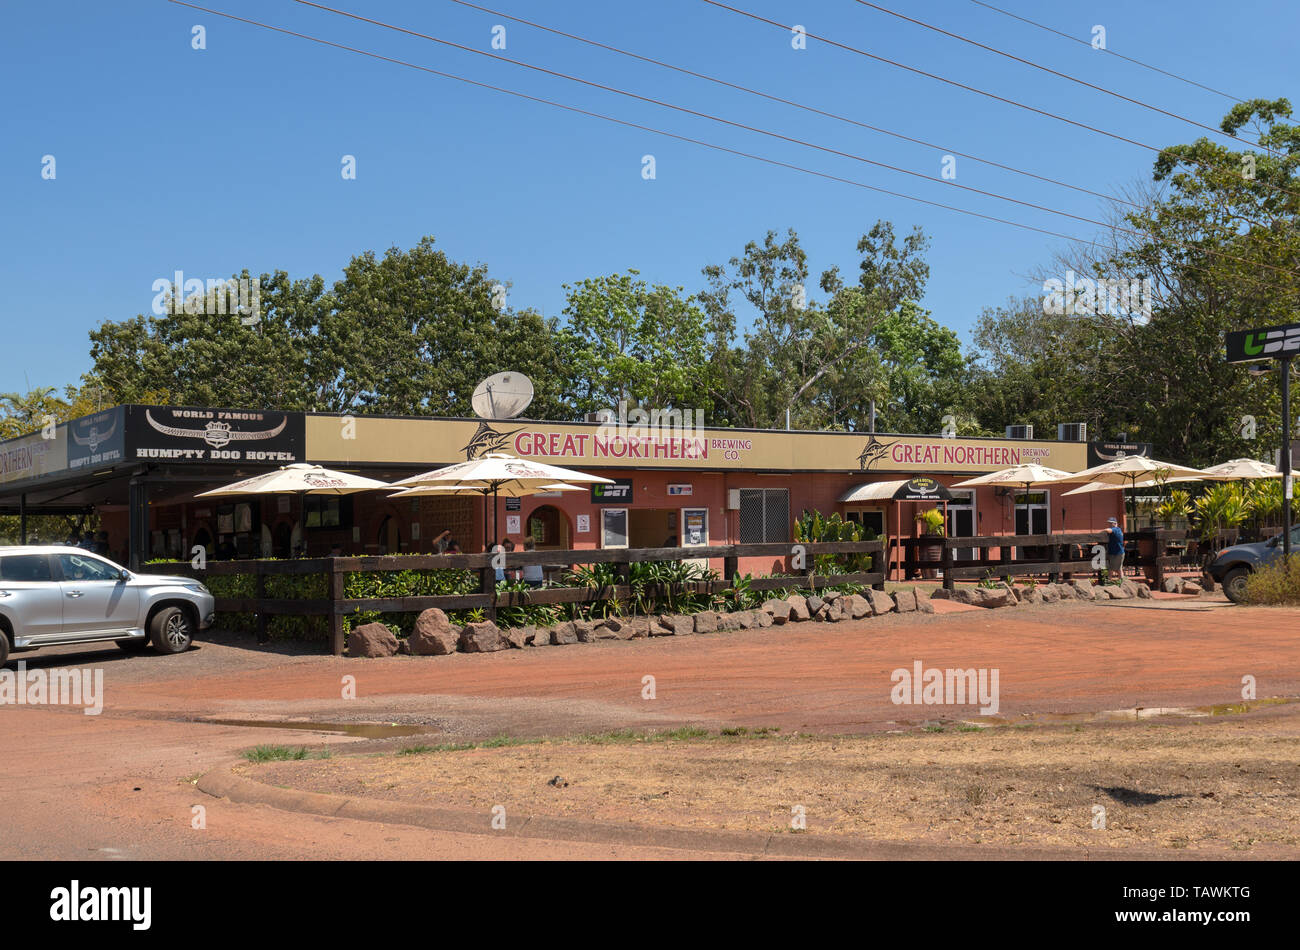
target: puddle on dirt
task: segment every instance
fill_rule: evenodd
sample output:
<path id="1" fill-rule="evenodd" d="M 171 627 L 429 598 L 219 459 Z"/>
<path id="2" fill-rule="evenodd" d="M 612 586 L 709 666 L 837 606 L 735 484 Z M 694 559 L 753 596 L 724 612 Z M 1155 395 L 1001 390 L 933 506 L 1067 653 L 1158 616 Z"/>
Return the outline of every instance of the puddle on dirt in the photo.
<path id="1" fill-rule="evenodd" d="M 985 728 L 998 726 L 1025 727 L 1036 725 L 1054 725 L 1075 723 L 1136 721 L 1163 717 L 1204 718 L 1246 713 L 1270 706 L 1300 702 L 1300 698 L 1267 698 L 1257 700 L 1192 707 L 1166 707 L 1158 706 L 1069 713 L 1043 713 L 1027 715 L 1017 719 L 998 716 L 983 717 L 979 720 L 965 720 L 954 723 L 938 721 L 920 724 L 926 726 L 959 726 Z"/>
<path id="2" fill-rule="evenodd" d="M 430 725 L 408 725 L 381 723 L 333 723 L 300 721 L 270 720 L 204 719 L 195 721 L 211 724 L 244 727 L 311 731 L 345 735 L 350 737 L 370 739 L 406 737 L 437 732 L 437 728 Z"/>

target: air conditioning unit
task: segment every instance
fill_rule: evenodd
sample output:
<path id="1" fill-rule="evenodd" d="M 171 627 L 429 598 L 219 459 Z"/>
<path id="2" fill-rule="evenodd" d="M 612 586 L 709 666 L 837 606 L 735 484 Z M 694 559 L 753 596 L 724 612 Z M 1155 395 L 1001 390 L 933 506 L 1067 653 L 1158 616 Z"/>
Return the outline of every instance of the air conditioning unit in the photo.
<path id="1" fill-rule="evenodd" d="M 1087 442 L 1087 423 L 1067 423 L 1065 424 L 1058 424 L 1058 441 L 1069 442 Z"/>
<path id="2" fill-rule="evenodd" d="M 1034 429 L 1032 425 L 1010 425 L 1005 428 L 1006 438 L 1011 439 L 1033 439 L 1034 435 Z"/>
<path id="3" fill-rule="evenodd" d="M 607 409 L 603 409 L 586 413 L 584 417 L 584 421 L 590 423 L 605 424 L 615 422 L 615 416 L 613 410 Z"/>
<path id="4" fill-rule="evenodd" d="M 741 496 L 740 489 L 736 488 L 732 488 L 728 490 L 728 497 L 727 506 L 728 510 L 739 510 L 741 507 Z"/>

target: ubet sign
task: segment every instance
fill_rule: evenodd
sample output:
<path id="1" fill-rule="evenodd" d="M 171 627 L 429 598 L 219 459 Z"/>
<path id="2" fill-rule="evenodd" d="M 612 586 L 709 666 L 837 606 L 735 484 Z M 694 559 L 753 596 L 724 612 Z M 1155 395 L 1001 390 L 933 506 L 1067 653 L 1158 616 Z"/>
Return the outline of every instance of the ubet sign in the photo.
<path id="1" fill-rule="evenodd" d="M 1226 335 L 1227 361 L 1235 363 L 1275 358 L 1283 358 L 1300 355 L 1300 323 L 1260 328 L 1246 331 L 1230 332 Z"/>

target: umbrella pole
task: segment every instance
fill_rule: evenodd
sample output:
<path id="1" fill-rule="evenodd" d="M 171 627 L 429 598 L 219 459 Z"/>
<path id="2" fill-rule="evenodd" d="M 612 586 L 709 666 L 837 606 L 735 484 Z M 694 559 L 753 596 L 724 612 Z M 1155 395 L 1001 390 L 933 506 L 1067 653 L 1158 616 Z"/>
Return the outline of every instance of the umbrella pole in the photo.
<path id="1" fill-rule="evenodd" d="M 489 550 L 488 537 L 487 499 L 487 493 L 486 489 L 483 493 L 483 545 L 485 553 Z"/>

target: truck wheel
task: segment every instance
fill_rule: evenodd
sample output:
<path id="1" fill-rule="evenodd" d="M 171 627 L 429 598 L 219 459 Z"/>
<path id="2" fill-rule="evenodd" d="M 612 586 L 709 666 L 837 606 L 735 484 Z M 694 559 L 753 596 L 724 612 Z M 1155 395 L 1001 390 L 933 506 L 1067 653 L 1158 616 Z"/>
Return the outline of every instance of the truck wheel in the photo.
<path id="1" fill-rule="evenodd" d="M 167 654 L 175 654 L 183 652 L 191 646 L 193 634 L 193 625 L 188 615 L 182 608 L 173 606 L 161 609 L 152 617 L 150 625 L 150 633 L 153 645 L 160 652 Z"/>
<path id="2" fill-rule="evenodd" d="M 1245 596 L 1246 581 L 1250 575 L 1250 569 L 1246 567 L 1237 567 L 1228 571 L 1221 581 L 1225 595 L 1234 603 L 1242 603 Z"/>

